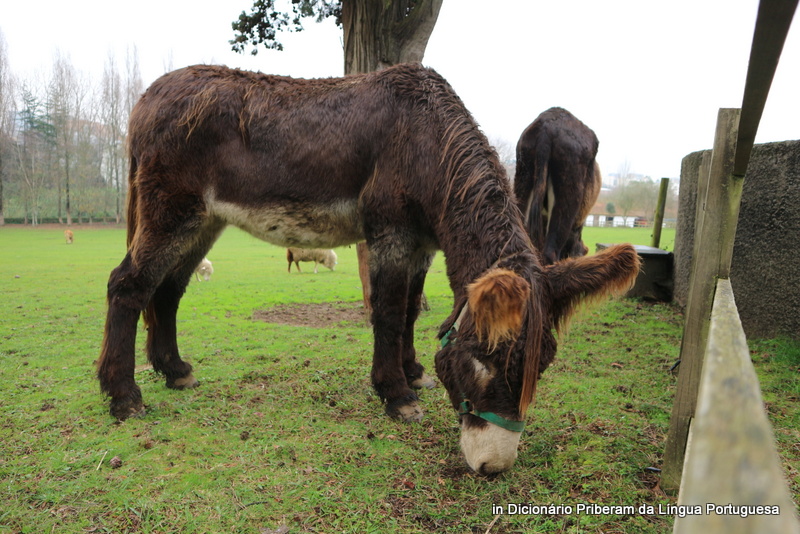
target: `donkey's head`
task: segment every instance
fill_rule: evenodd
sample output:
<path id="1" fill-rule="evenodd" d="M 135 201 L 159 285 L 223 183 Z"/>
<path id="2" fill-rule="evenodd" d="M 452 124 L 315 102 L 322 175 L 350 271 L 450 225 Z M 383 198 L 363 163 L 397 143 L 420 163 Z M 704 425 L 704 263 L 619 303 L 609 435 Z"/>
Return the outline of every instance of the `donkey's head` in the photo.
<path id="1" fill-rule="evenodd" d="M 595 256 L 565 260 L 546 267 L 531 265 L 528 272 L 521 273 L 500 267 L 492 267 L 468 286 L 466 302 L 455 310 L 440 332 L 442 348 L 436 355 L 436 370 L 459 416 L 461 429 L 461 448 L 470 467 L 483 475 L 505 471 L 514 463 L 528 405 L 532 402 L 538 378 L 554 358 L 557 346 L 553 331 L 565 323 L 577 305 L 586 298 L 600 297 L 629 288 L 638 273 L 640 259 L 631 245 L 616 245 Z"/>

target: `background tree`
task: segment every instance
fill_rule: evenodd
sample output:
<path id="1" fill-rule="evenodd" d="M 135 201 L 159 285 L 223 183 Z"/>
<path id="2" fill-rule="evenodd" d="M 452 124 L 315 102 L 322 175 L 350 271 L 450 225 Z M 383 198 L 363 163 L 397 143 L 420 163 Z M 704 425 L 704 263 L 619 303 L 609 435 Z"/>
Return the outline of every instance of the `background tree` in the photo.
<path id="1" fill-rule="evenodd" d="M 623 185 L 617 186 L 612 192 L 612 197 L 616 207 L 618 207 L 627 225 L 627 218 L 631 211 L 636 210 L 643 212 L 646 219 L 651 220 L 654 213 L 658 195 L 659 184 L 648 179 L 643 180 L 632 180 L 628 181 Z"/>
<path id="2" fill-rule="evenodd" d="M 659 184 L 651 180 L 638 180 L 630 183 L 629 186 L 632 190 L 632 194 L 634 201 L 634 209 L 639 209 L 644 213 L 644 217 L 649 221 L 653 219 L 656 206 L 658 200 Z"/>
<path id="3" fill-rule="evenodd" d="M 382 69 L 395 64 L 407 62 L 421 62 L 430 36 L 435 25 L 443 0 L 292 0 L 291 13 L 277 9 L 275 0 L 255 0 L 251 14 L 243 12 L 232 25 L 236 37 L 230 42 L 234 51 L 243 52 L 248 45 L 253 47 L 250 53 L 257 54 L 259 45 L 272 49 L 282 50 L 283 46 L 277 38 L 280 31 L 302 31 L 302 19 L 313 18 L 318 22 L 328 17 L 334 17 L 336 22 L 343 30 L 344 58 L 344 74 L 364 73 Z M 364 242 L 357 244 L 360 277 L 362 282 L 364 306 L 368 313 L 370 309 L 370 290 L 368 270 L 368 251 Z"/>
<path id="4" fill-rule="evenodd" d="M 62 187 L 67 226 L 72 224 L 71 200 L 70 189 L 74 178 L 73 173 L 75 163 L 75 150 L 77 138 L 77 130 L 80 124 L 84 104 L 87 93 L 86 85 L 81 82 L 77 72 L 68 58 L 57 51 L 54 62 L 52 78 L 48 88 L 48 104 L 51 111 L 52 123 L 54 128 L 57 156 L 56 166 L 58 170 L 54 177 L 58 193 L 58 221 L 62 223 Z"/>
<path id="5" fill-rule="evenodd" d="M 627 224 L 627 218 L 630 212 L 634 208 L 635 200 L 635 193 L 634 188 L 630 187 L 630 183 L 625 183 L 614 188 L 612 192 L 612 197 L 614 201 L 614 204 L 621 214 L 624 220 L 623 224 Z"/>
<path id="6" fill-rule="evenodd" d="M 102 85 L 102 118 L 103 128 L 101 140 L 103 147 L 103 174 L 109 186 L 114 192 L 114 208 L 116 223 L 122 219 L 124 188 L 124 166 L 125 162 L 124 143 L 124 129 L 126 120 L 127 104 L 122 79 L 116 59 L 110 52 L 103 72 Z"/>
<path id="7" fill-rule="evenodd" d="M 420 62 L 423 58 L 427 43 L 435 25 L 443 0 L 292 0 L 291 12 L 282 11 L 276 7 L 276 0 L 255 0 L 251 13 L 242 12 L 238 20 L 231 23 L 236 36 L 230 42 L 234 51 L 243 52 L 250 45 L 252 54 L 257 54 L 259 45 L 269 49 L 283 50 L 283 46 L 277 35 L 282 31 L 303 31 L 303 19 L 314 18 L 317 22 L 333 16 L 336 24 L 343 28 L 344 58 L 344 74 L 371 72 L 402 62 Z"/>
<path id="8" fill-rule="evenodd" d="M 24 217 L 27 224 L 29 214 L 32 225 L 39 224 L 43 188 L 52 172 L 56 140 L 55 130 L 47 107 L 42 98 L 36 95 L 27 85 L 23 84 L 21 91 L 22 102 L 23 106 L 19 114 L 21 139 L 16 143 L 16 152 L 19 165 L 18 169 L 24 186 L 23 200 L 25 207 Z"/>
<path id="9" fill-rule="evenodd" d="M 613 202 L 608 202 L 606 205 L 606 212 L 610 215 L 606 217 L 605 224 L 613 227 L 613 218 L 616 212 L 616 208 Z"/>
<path id="10" fill-rule="evenodd" d="M 13 119 L 13 82 L 10 71 L 8 61 L 7 46 L 3 32 L 0 29 L 0 226 L 5 225 L 4 190 L 3 186 L 7 169 L 7 155 L 11 147 Z"/>

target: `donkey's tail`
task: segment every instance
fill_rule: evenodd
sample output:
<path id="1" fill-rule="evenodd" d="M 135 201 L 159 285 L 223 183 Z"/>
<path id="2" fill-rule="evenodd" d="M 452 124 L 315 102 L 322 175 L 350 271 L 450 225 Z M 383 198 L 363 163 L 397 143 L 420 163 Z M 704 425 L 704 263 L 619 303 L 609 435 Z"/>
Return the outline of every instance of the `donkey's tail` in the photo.
<path id="1" fill-rule="evenodd" d="M 548 201 L 548 166 L 550 158 L 551 147 L 549 142 L 539 143 L 532 155 L 531 174 L 532 186 L 530 196 L 528 200 L 527 221 L 527 229 L 535 247 L 540 251 L 544 250 L 548 224 L 542 220 L 546 216 L 548 220 L 553 206 L 544 207 Z"/>
<path id="2" fill-rule="evenodd" d="M 127 212 L 126 218 L 127 222 L 127 247 L 129 250 L 135 236 L 138 225 L 138 186 L 136 178 L 137 170 L 137 158 L 131 153 L 130 160 L 128 181 Z"/>

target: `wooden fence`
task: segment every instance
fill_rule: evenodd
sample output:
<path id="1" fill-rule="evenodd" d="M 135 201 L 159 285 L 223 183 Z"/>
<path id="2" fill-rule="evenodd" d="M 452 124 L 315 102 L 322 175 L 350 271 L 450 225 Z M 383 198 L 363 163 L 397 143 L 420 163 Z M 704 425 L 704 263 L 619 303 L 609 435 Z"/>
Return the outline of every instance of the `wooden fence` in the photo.
<path id="1" fill-rule="evenodd" d="M 715 533 L 733 534 L 744 533 L 795 533 L 800 531 L 788 489 L 784 480 L 771 428 L 764 409 L 758 380 L 750 358 L 750 352 L 742 329 L 729 280 L 721 279 L 717 284 L 703 369 L 694 419 L 692 423 L 683 471 L 681 490 L 678 503 L 680 511 L 701 513 L 675 517 L 674 532 L 706 534 Z"/>
<path id="2" fill-rule="evenodd" d="M 694 255 L 686 313 L 678 384 L 665 451 L 661 484 L 666 491 L 679 489 L 679 512 L 674 528 L 675 533 L 800 533 L 800 525 L 778 459 L 772 431 L 768 421 L 729 282 L 731 260 L 744 178 L 759 121 L 798 0 L 761 0 L 754 34 L 742 109 L 720 109 L 711 158 L 703 164 L 699 179 Z"/>

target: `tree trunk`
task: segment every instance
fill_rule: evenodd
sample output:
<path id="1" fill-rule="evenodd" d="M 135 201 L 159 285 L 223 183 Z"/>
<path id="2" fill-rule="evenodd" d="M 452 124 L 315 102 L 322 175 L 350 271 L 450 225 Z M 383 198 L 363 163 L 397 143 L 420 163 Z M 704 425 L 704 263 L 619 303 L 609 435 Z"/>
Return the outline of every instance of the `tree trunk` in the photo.
<path id="1" fill-rule="evenodd" d="M 342 21 L 344 41 L 344 74 L 363 73 L 379 70 L 398 63 L 422 61 L 427 43 L 435 25 L 443 0 L 396 0 L 389 2 L 378 0 L 342 0 Z"/>
<path id="2" fill-rule="evenodd" d="M 3 170 L 2 147 L 0 145 L 0 226 L 5 226 L 4 211 L 4 206 L 3 199 L 4 201 L 3 186 L 3 178 L 2 180 Z"/>
<path id="3" fill-rule="evenodd" d="M 63 224 L 62 209 L 62 192 L 61 181 L 57 177 L 57 219 L 59 224 Z"/>
<path id="4" fill-rule="evenodd" d="M 68 152 L 65 156 L 65 209 L 66 213 L 67 225 L 72 225 L 71 209 L 70 196 L 70 178 L 69 171 L 70 165 Z"/>
<path id="5" fill-rule="evenodd" d="M 413 62 L 421 62 L 430 36 L 435 25 L 443 0 L 395 0 L 388 2 L 380 0 L 342 0 L 342 18 L 344 49 L 344 74 L 364 73 L 383 69 L 398 63 Z M 371 315 L 369 269 L 369 253 L 365 242 L 357 243 L 357 254 L 366 316 L 368 320 Z"/>

